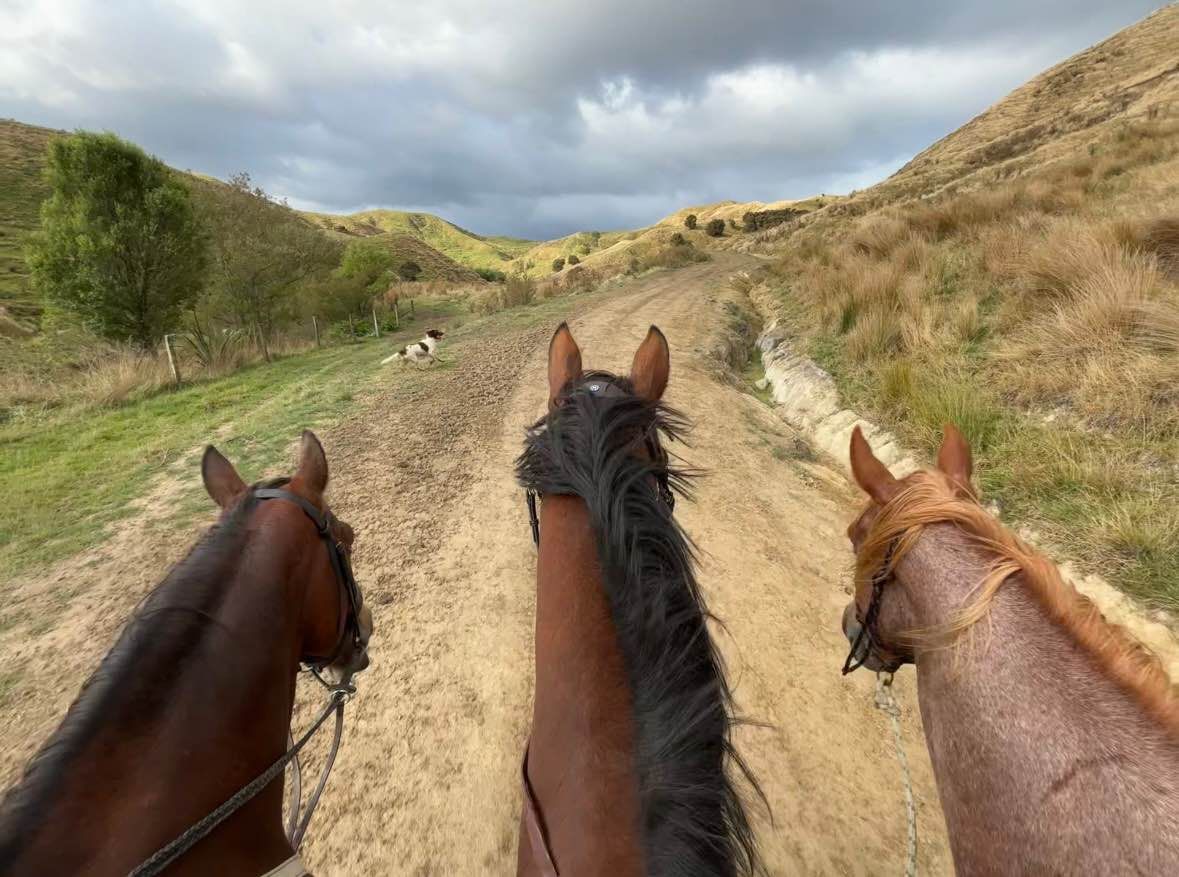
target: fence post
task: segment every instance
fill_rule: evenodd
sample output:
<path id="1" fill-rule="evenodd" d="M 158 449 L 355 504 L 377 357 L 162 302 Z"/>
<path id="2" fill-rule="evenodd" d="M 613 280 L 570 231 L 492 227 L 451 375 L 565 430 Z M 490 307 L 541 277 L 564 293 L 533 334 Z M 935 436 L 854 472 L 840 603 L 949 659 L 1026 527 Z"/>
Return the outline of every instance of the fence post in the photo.
<path id="1" fill-rule="evenodd" d="M 355 340 L 355 328 L 353 316 L 350 312 L 349 314 L 350 334 L 350 342 Z"/>
<path id="2" fill-rule="evenodd" d="M 316 316 L 312 315 L 313 328 L 314 332 L 315 344 L 317 348 L 321 347 L 319 330 Z"/>
<path id="3" fill-rule="evenodd" d="M 410 302 L 411 317 L 415 317 L 415 308 L 414 299 L 410 298 L 409 302 Z"/>
<path id="4" fill-rule="evenodd" d="M 395 330 L 399 329 L 400 320 L 399 315 L 398 301 L 394 298 L 393 306 L 394 322 L 394 326 Z"/>
<path id="5" fill-rule="evenodd" d="M 179 387 L 181 383 L 181 379 L 174 351 L 172 345 L 173 334 L 165 334 L 164 340 L 170 368 L 176 386 Z"/>
<path id="6" fill-rule="evenodd" d="M 374 330 L 375 337 L 379 339 L 380 337 L 380 331 L 377 316 L 375 310 L 375 306 L 372 309 L 372 315 Z"/>

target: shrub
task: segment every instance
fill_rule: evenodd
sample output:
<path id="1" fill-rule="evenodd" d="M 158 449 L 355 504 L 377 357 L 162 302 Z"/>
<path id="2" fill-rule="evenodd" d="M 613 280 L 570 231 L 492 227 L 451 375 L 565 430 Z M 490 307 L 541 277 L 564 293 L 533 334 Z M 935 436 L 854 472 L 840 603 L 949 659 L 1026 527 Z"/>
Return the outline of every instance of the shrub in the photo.
<path id="1" fill-rule="evenodd" d="M 489 268 L 474 268 L 475 272 L 483 279 L 490 282 L 504 282 L 507 276 L 505 272 Z"/>
<path id="2" fill-rule="evenodd" d="M 670 237 L 670 243 L 674 246 L 684 246 L 688 244 L 682 233 L 676 232 Z"/>
<path id="3" fill-rule="evenodd" d="M 554 273 L 559 272 L 564 268 L 565 264 L 565 260 L 562 256 L 557 258 L 552 261 L 552 269 Z"/>
<path id="4" fill-rule="evenodd" d="M 415 262 L 410 260 L 401 264 L 397 269 L 397 274 L 403 281 L 410 282 L 416 281 L 422 272 L 421 266 Z"/>
<path id="5" fill-rule="evenodd" d="M 570 254 L 567 260 L 569 265 L 573 266 L 579 264 L 580 258 L 575 254 Z"/>
<path id="6" fill-rule="evenodd" d="M 697 228 L 697 218 L 696 214 L 690 214 L 685 217 L 684 223 L 685 227 L 690 230 L 693 230 Z"/>
<path id="7" fill-rule="evenodd" d="M 706 226 L 706 232 L 709 236 L 716 237 L 723 236 L 725 227 L 724 219 L 713 219 L 708 222 Z"/>

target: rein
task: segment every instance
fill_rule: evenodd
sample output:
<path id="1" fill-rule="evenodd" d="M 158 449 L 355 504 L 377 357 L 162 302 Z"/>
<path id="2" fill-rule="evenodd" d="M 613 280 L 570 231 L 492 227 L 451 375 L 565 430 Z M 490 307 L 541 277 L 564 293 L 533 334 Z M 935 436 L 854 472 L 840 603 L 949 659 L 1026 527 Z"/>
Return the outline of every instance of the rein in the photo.
<path id="1" fill-rule="evenodd" d="M 880 601 L 884 586 L 892 577 L 891 566 L 897 543 L 896 540 L 889 545 L 881 566 L 874 574 L 872 580 L 872 592 L 867 609 L 861 620 L 857 603 L 856 608 L 857 619 L 860 623 L 860 628 L 846 658 L 841 671 L 842 675 L 846 675 L 863 666 L 873 651 L 880 657 L 879 643 L 873 632 L 880 609 Z M 896 667 L 887 668 L 886 672 L 892 672 L 899 668 L 899 663 Z"/>
<path id="2" fill-rule="evenodd" d="M 300 819 L 299 793 L 292 795 L 286 833 L 293 850 L 297 853 L 332 770 L 342 736 L 345 705 L 357 691 L 352 679 L 358 668 L 354 662 L 344 669 L 342 679 L 336 684 L 328 683 L 321 674 L 322 669 L 333 664 L 343 651 L 349 634 L 353 637 L 354 655 L 366 655 L 368 636 L 361 628 L 359 617 L 363 604 L 363 596 L 353 574 L 345 548 L 331 536 L 332 514 L 322 512 L 306 499 L 279 487 L 254 487 L 251 493 L 260 500 L 283 500 L 299 506 L 315 525 L 319 536 L 325 542 L 334 573 L 350 604 L 336 645 L 329 658 L 312 658 L 303 662 L 306 668 L 329 692 L 328 702 L 313 723 L 297 742 L 292 742 L 287 751 L 264 771 L 211 812 L 130 872 L 130 877 L 148 877 L 159 874 L 206 837 L 226 819 L 245 805 L 283 773 L 288 764 L 293 764 L 296 789 L 300 783 L 299 753 L 331 715 L 335 713 L 335 727 L 332 745 L 319 781 Z M 293 741 L 293 736 L 288 731 L 288 740 Z"/>

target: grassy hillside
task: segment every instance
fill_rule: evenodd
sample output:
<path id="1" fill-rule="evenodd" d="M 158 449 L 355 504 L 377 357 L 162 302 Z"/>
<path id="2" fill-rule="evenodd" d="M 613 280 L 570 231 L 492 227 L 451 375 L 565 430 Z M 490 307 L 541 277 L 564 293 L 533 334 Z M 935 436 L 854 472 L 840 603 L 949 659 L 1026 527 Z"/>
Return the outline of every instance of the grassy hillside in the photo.
<path id="1" fill-rule="evenodd" d="M 387 233 L 415 238 L 457 263 L 471 268 L 506 269 L 506 263 L 532 246 L 534 242 L 504 237 L 481 237 L 431 214 L 380 209 L 341 216 L 329 214 L 305 213 L 312 221 L 327 229 L 354 236 L 370 236 Z"/>
<path id="2" fill-rule="evenodd" d="M 25 236 L 38 224 L 40 202 L 49 194 L 41 176 L 47 144 L 58 132 L 0 118 L 0 310 L 0 335 L 6 334 L 4 330 L 8 326 L 8 334 L 23 334 L 20 329 L 30 327 L 40 310 L 39 304 L 27 287 L 27 273 L 23 253 Z"/>
<path id="3" fill-rule="evenodd" d="M 1179 6 L 1172 6 L 1045 73 L 921 154 L 890 179 L 840 204 L 817 211 L 793 229 L 773 229 L 751 238 L 760 251 L 777 251 L 780 259 L 751 291 L 778 311 L 797 334 L 796 342 L 831 372 L 853 404 L 897 429 L 908 441 L 932 451 L 943 420 L 957 421 L 975 445 L 981 485 L 1009 516 L 1149 602 L 1179 608 L 1179 67 Z"/>
<path id="4" fill-rule="evenodd" d="M 0 336 L 24 336 L 35 330 L 42 304 L 28 287 L 23 251 L 25 238 L 39 225 L 39 205 L 49 195 L 42 178 L 47 146 L 52 138 L 63 132 L 0 119 Z M 420 279 L 466 282 L 479 279 L 471 269 L 438 252 L 421 235 L 400 231 L 396 222 L 386 220 L 380 228 L 370 223 L 352 222 L 353 218 L 327 217 L 306 214 L 307 221 L 325 229 L 325 233 L 346 243 L 360 235 L 376 235 L 374 239 L 394 254 L 398 265 L 411 259 L 424 269 Z M 200 198 L 216 198 L 225 184 L 211 177 L 193 174 L 182 174 Z M 495 238 L 497 252 L 512 253 L 532 244 L 506 238 Z M 427 217 L 427 227 L 446 226 L 456 238 L 469 234 L 434 217 Z M 400 214 L 406 218 L 420 214 Z"/>

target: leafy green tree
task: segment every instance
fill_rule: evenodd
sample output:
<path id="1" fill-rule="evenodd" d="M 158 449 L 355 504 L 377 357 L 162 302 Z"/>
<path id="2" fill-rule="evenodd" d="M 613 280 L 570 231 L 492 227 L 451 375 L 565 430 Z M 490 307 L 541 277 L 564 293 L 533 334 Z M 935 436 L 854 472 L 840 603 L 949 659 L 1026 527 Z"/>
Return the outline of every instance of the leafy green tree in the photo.
<path id="1" fill-rule="evenodd" d="M 182 310 L 195 299 L 205 279 L 208 263 L 208 241 L 185 186 L 162 162 L 112 134 L 81 132 L 50 142 L 45 177 L 52 193 L 41 208 L 41 229 L 31 239 L 27 254 L 34 285 L 53 303 L 78 315 L 88 328 L 107 339 L 131 342 L 146 351 L 152 348 L 164 333 L 176 327 Z"/>
<path id="2" fill-rule="evenodd" d="M 372 241 L 361 239 L 349 242 L 345 248 L 338 271 L 340 276 L 360 282 L 375 296 L 385 291 L 393 279 L 395 259 L 389 250 Z"/>
<path id="3" fill-rule="evenodd" d="M 222 311 L 227 311 L 238 325 L 249 330 L 256 340 L 265 358 L 270 359 L 269 343 L 280 323 L 296 315 L 299 288 L 315 279 L 324 279 L 339 264 L 340 245 L 292 210 L 285 203 L 274 200 L 243 172 L 231 178 L 228 188 L 213 192 L 205 203 L 213 238 L 212 293 Z"/>

